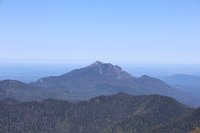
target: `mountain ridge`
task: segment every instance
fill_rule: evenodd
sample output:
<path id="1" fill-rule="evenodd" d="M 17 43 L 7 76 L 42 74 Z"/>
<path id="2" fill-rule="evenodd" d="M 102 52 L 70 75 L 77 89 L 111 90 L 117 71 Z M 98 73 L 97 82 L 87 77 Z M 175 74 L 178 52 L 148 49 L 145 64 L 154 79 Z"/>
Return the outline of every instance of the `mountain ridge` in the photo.
<path id="1" fill-rule="evenodd" d="M 24 83 L 16 80 L 3 80 L 1 81 L 0 82 L 0 98 L 1 100 L 7 98 L 16 99 L 22 101 L 38 100 L 42 100 L 44 96 L 43 92 L 37 88 L 35 87 Z"/>
<path id="2" fill-rule="evenodd" d="M 78 92 L 85 93 L 94 93 L 94 97 L 97 91 L 101 94 L 106 94 L 102 92 L 100 92 L 99 86 L 106 86 L 107 84 L 107 88 L 111 91 L 115 92 L 120 92 L 123 90 L 119 90 L 115 89 L 114 90 L 115 86 L 125 88 L 130 88 L 129 91 L 130 92 L 137 94 L 145 94 L 145 92 L 147 92 L 146 94 L 152 93 L 157 91 L 158 94 L 162 94 L 166 92 L 163 91 L 169 91 L 173 90 L 173 88 L 162 81 L 158 79 L 147 76 L 143 76 L 139 78 L 136 78 L 126 72 L 122 70 L 122 68 L 116 65 L 113 65 L 109 63 L 103 63 L 98 61 L 90 65 L 80 69 L 76 69 L 68 73 L 58 76 L 57 76 L 42 78 L 35 82 L 33 85 L 40 88 L 53 89 L 55 88 L 58 89 L 60 88 L 68 91 L 78 93 Z"/>
<path id="3" fill-rule="evenodd" d="M 28 100 L 26 101 L 35 100 L 40 100 L 48 98 L 57 99 L 62 99 L 70 101 L 88 100 L 94 97 L 101 95 L 112 95 L 121 92 L 127 93 L 135 95 L 154 94 L 158 94 L 175 98 L 183 103 L 187 105 L 196 107 L 200 105 L 198 98 L 194 97 L 194 95 L 180 91 L 180 90 L 175 89 L 161 80 L 156 78 L 151 77 L 147 75 L 144 75 L 138 78 L 135 77 L 125 71 L 120 67 L 116 65 L 112 65 L 111 63 L 105 63 L 97 61 L 90 65 L 82 68 L 73 70 L 67 73 L 57 76 L 53 76 L 42 78 L 30 84 L 25 84 L 21 85 L 16 82 L 16 84 L 13 84 L 18 92 L 16 95 L 11 97 L 7 96 L 8 99 L 13 97 L 17 99 Z M 5 88 L 0 90 L 1 94 L 5 94 L 6 91 L 10 90 L 11 86 L 8 85 L 3 87 L 0 83 L 0 88 Z M 5 98 L 6 95 L 2 95 L 1 98 Z M 33 95 L 32 94 L 36 95 L 32 96 L 27 97 L 27 95 Z M 23 93 L 23 89 L 28 93 Z M 26 88 L 33 88 L 31 89 L 24 89 Z M 6 82 L 5 80 L 1 83 Z M 39 98 L 36 97 L 38 94 Z M 19 95 L 21 93 L 24 95 Z M 30 92 L 27 91 L 30 90 Z"/>
<path id="4" fill-rule="evenodd" d="M 111 127 L 117 123 L 121 123 L 122 121 L 126 121 L 132 119 L 141 124 L 134 128 L 135 131 L 143 133 L 147 130 L 152 126 L 156 127 L 166 123 L 169 123 L 180 118 L 182 118 L 193 110 L 186 107 L 175 100 L 169 97 L 157 95 L 149 95 L 135 96 L 123 93 L 118 93 L 118 94 L 107 96 L 102 96 L 96 97 L 88 101 L 82 101 L 74 103 L 62 100 L 58 100 L 50 99 L 41 101 L 29 102 L 16 102 L 10 103 L 10 100 L 6 100 L 0 101 L 0 114 L 1 118 L 0 125 L 0 129 L 6 133 L 48 133 L 90 133 L 100 133 L 105 132 L 107 128 Z M 148 124 L 151 120 L 153 116 L 155 121 L 150 125 L 145 127 L 142 125 Z M 143 121 L 142 121 L 138 118 L 143 118 Z M 9 121 L 14 119 L 16 121 Z"/>

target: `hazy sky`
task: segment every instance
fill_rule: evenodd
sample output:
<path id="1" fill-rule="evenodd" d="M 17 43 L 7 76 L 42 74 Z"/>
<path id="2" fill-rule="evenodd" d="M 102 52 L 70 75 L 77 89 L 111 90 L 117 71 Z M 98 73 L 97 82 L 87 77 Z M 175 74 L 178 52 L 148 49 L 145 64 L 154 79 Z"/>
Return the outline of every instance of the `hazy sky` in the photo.
<path id="1" fill-rule="evenodd" d="M 61 63 L 92 62 L 96 60 L 100 60 L 105 62 L 122 63 L 155 63 L 160 64 L 164 63 L 189 64 L 200 64 L 200 0 L 0 0 L 0 63 Z"/>

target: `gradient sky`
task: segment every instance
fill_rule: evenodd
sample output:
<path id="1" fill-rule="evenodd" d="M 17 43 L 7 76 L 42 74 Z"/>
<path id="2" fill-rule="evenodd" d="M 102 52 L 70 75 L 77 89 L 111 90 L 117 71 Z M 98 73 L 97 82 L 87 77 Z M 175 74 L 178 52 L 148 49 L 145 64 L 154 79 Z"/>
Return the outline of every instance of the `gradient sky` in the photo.
<path id="1" fill-rule="evenodd" d="M 172 64 L 200 64 L 200 0 L 0 0 L 0 63 L 71 63 L 92 62 L 96 60 L 100 60 L 105 62 L 120 63 L 140 63 L 163 64 L 167 63 Z"/>

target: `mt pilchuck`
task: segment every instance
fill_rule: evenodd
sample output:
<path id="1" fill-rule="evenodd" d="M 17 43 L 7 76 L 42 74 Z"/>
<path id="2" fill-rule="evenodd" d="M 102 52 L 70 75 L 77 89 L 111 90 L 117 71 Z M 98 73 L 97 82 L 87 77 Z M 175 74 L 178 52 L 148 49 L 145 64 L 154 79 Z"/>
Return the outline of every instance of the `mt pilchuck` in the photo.
<path id="1" fill-rule="evenodd" d="M 40 88 L 46 91 L 47 90 L 51 92 L 56 97 L 64 97 L 65 94 L 77 95 L 85 97 L 90 97 L 105 94 L 105 95 L 110 94 L 112 94 L 120 92 L 125 92 L 135 94 L 149 94 L 153 93 L 160 94 L 166 94 L 171 93 L 173 90 L 174 92 L 173 88 L 158 79 L 152 78 L 148 76 L 143 76 L 139 78 L 136 78 L 126 72 L 122 70 L 122 68 L 116 65 L 113 65 L 109 63 L 103 63 L 98 61 L 86 67 L 79 69 L 74 70 L 66 74 L 65 74 L 59 76 L 55 76 L 43 78 L 39 79 L 36 83 L 31 84 L 38 88 Z"/>

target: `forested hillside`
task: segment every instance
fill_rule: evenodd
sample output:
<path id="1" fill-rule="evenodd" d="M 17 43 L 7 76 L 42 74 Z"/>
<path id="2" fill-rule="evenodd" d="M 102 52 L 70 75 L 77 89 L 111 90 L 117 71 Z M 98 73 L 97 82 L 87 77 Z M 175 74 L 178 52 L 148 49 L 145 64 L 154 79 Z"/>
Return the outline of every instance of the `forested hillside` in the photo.
<path id="1" fill-rule="evenodd" d="M 41 102 L 19 102 L 14 100 L 8 99 L 4 100 L 0 102 L 0 128 L 2 133 L 107 133 L 119 131 L 124 132 L 139 132 L 143 133 L 147 132 L 152 128 L 158 127 L 162 125 L 167 124 L 182 118 L 189 114 L 192 110 L 177 102 L 171 98 L 157 95 L 132 96 L 124 93 L 120 93 L 115 95 L 109 96 L 101 96 L 94 98 L 89 101 L 84 101 L 75 103 L 71 103 L 66 101 L 56 100 L 45 100 Z"/>

